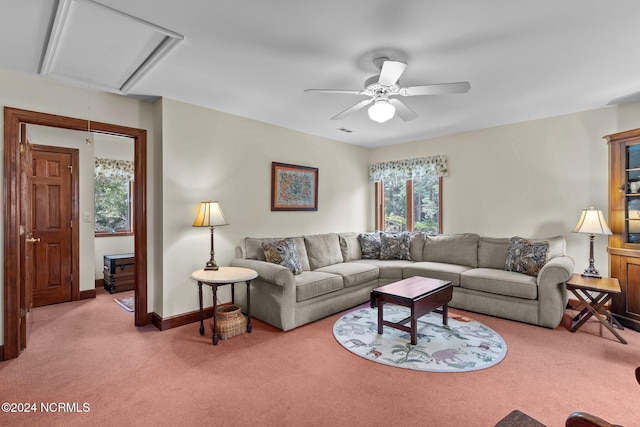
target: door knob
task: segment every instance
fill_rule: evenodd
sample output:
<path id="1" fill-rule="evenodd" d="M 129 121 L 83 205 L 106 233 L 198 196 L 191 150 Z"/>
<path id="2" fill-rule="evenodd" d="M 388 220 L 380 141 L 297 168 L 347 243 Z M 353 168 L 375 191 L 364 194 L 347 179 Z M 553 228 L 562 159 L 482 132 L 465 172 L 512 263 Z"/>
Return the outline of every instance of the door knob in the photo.
<path id="1" fill-rule="evenodd" d="M 26 238 L 26 242 L 34 243 L 39 242 L 42 240 L 39 238 Z"/>

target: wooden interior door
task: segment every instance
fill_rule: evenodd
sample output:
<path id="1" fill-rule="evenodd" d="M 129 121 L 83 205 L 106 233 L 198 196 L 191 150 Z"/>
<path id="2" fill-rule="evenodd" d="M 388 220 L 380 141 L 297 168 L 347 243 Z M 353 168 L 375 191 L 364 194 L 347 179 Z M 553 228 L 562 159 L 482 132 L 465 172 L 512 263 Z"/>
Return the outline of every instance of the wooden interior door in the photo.
<path id="1" fill-rule="evenodd" d="M 21 206 L 20 219 L 20 223 L 23 228 L 20 238 L 21 258 L 20 292 L 20 349 L 26 348 L 32 323 L 33 291 L 33 266 L 34 244 L 38 241 L 32 236 L 31 206 L 32 194 L 31 196 L 32 158 L 32 147 L 27 138 L 26 131 L 26 126 L 23 122 L 20 127 L 20 161 L 21 165 L 20 186 L 20 202 Z"/>
<path id="2" fill-rule="evenodd" d="M 72 297 L 73 248 L 72 243 L 72 206 L 74 202 L 72 187 L 72 152 L 78 150 L 56 147 L 33 146 L 31 189 L 31 220 L 33 227 L 34 251 L 32 276 L 33 280 L 33 307 L 71 301 Z"/>

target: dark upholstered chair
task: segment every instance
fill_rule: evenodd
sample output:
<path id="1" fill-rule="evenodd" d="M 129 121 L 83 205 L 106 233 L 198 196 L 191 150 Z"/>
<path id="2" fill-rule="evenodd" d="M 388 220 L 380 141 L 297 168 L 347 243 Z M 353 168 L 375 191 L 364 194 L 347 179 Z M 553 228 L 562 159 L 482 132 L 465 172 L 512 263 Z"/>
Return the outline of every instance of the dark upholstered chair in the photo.
<path id="1" fill-rule="evenodd" d="M 565 425 L 567 427 L 619 427 L 604 420 L 596 416 L 583 412 L 573 412 L 567 419 Z"/>

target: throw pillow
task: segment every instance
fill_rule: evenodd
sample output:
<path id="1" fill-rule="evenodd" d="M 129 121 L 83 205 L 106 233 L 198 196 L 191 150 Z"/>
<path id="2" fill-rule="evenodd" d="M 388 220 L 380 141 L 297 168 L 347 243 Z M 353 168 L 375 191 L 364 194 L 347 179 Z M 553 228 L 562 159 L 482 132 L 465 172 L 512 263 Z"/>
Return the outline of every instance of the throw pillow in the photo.
<path id="1" fill-rule="evenodd" d="M 510 239 L 508 249 L 506 263 L 506 270 L 526 274 L 532 276 L 537 276 L 540 270 L 544 265 L 546 261 L 549 248 L 549 242 L 533 242 L 516 236 Z"/>
<path id="2" fill-rule="evenodd" d="M 404 260 L 410 260 L 410 241 L 411 237 L 409 233 L 405 232 L 398 234 L 383 233 L 380 234 L 381 241 L 380 256 L 380 260 L 389 260 L 393 259 Z"/>
<path id="3" fill-rule="evenodd" d="M 284 266 L 291 270 L 296 275 L 302 273 L 302 266 L 297 251 L 295 243 L 292 239 L 285 239 L 269 243 L 263 243 L 262 246 L 266 261 L 272 263 Z"/>
<path id="4" fill-rule="evenodd" d="M 361 247 L 362 259 L 380 259 L 380 252 L 381 242 L 379 234 L 376 232 L 374 233 L 362 233 L 358 235 L 358 239 Z"/>

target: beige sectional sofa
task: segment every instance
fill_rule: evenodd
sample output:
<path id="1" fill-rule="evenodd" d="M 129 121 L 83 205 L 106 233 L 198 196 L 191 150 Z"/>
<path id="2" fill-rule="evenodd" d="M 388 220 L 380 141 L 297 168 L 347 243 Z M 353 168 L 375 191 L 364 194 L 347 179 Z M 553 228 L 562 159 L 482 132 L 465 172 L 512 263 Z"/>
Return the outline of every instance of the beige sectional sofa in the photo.
<path id="1" fill-rule="evenodd" d="M 419 276 L 450 280 L 454 286 L 453 298 L 448 306 L 452 307 L 552 328 L 559 325 L 567 303 L 566 282 L 574 272 L 574 260 L 565 254 L 565 242 L 563 236 L 539 240 L 548 242 L 548 252 L 543 264 L 536 276 L 506 270 L 505 266 L 510 247 L 510 239 L 482 237 L 476 234 L 466 234 L 427 236 L 421 233 L 411 234 L 407 259 L 363 259 L 359 233 L 326 233 L 292 238 L 301 272 L 295 275 L 289 267 L 266 261 L 263 245 L 281 241 L 275 238 L 245 238 L 240 246 L 237 256 L 230 265 L 251 268 L 260 274 L 251 284 L 251 311 L 253 316 L 285 331 L 325 317 L 368 301 L 373 288 L 409 277 Z M 246 292 L 243 287 L 236 287 L 236 302 L 246 309 Z"/>

